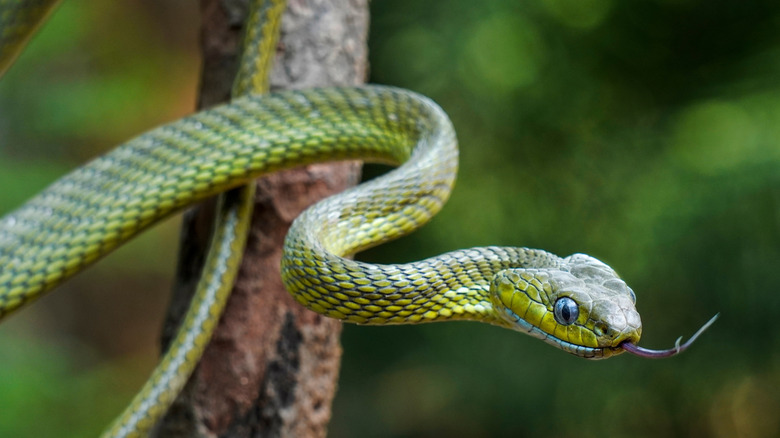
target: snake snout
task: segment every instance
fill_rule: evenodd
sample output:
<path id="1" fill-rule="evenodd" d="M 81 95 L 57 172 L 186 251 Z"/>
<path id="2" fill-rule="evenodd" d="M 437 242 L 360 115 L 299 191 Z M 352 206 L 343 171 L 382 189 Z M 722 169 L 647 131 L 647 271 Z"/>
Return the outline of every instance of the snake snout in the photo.
<path id="1" fill-rule="evenodd" d="M 603 298 L 595 302 L 592 308 L 591 316 L 595 321 L 592 330 L 598 341 L 599 347 L 617 348 L 622 342 L 638 342 L 641 335 L 642 325 L 640 315 L 636 310 L 631 297 L 627 294 L 616 295 L 612 294 L 605 294 Z"/>
<path id="2" fill-rule="evenodd" d="M 630 297 L 627 295 L 611 296 L 607 299 L 600 300 L 594 304 L 591 316 L 596 320 L 592 329 L 600 347 L 614 348 L 625 342 L 635 343 L 639 341 L 642 325 L 640 315 L 636 310 Z"/>
<path id="3" fill-rule="evenodd" d="M 635 343 L 639 341 L 640 334 L 639 330 L 624 323 L 619 325 L 613 325 L 603 322 L 597 322 L 594 326 L 594 332 L 601 341 L 601 345 L 609 347 L 616 347 L 625 342 Z"/>

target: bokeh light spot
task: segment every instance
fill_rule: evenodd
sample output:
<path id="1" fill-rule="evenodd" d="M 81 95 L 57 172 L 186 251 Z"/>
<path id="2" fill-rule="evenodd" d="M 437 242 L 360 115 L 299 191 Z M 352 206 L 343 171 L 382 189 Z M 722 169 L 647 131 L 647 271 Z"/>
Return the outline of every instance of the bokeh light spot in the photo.
<path id="1" fill-rule="evenodd" d="M 725 172 L 756 160 L 757 153 L 757 129 L 750 115 L 739 105 L 722 101 L 709 101 L 694 105 L 683 111 L 677 120 L 673 132 L 671 155 L 676 162 L 686 168 L 705 174 L 716 174 Z"/>
<path id="2" fill-rule="evenodd" d="M 445 53 L 445 46 L 437 35 L 429 29 L 419 26 L 414 26 L 405 29 L 392 37 L 383 45 L 379 49 L 375 71 L 381 77 L 386 76 L 395 77 L 401 86 L 412 84 L 418 90 L 425 93 L 434 93 L 448 84 L 448 72 L 441 69 Z M 398 62 L 399 58 L 393 54 L 403 53 L 408 62 Z"/>
<path id="3" fill-rule="evenodd" d="M 775 436 L 780 426 L 780 421 L 775 413 L 780 407 L 780 399 L 772 389 L 771 383 L 751 377 L 744 377 L 736 381 L 730 382 L 722 386 L 712 402 L 711 415 L 711 430 L 715 432 L 715 437 L 766 437 Z"/>
<path id="4" fill-rule="evenodd" d="M 469 34 L 470 36 L 466 43 L 461 71 L 465 85 L 479 93 L 488 91 L 495 95 L 505 94 L 534 83 L 539 75 L 545 51 L 539 34 L 529 22 L 519 17 L 493 16 L 475 23 Z"/>
<path id="5" fill-rule="evenodd" d="M 544 3 L 548 12 L 560 22 L 565 25 L 575 28 L 582 29 L 590 29 L 596 27 L 601 24 L 608 15 L 612 5 L 612 0 L 545 0 Z"/>

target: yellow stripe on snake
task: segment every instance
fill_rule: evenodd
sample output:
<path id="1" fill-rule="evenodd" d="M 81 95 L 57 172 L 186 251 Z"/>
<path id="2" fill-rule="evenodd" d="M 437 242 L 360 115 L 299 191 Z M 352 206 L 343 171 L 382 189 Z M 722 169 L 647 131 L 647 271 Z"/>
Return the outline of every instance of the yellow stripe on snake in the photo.
<path id="1" fill-rule="evenodd" d="M 369 264 L 347 258 L 359 251 L 406 234 L 426 223 L 444 205 L 455 180 L 458 154 L 455 133 L 447 116 L 433 101 L 412 92 L 379 85 L 356 88 L 330 88 L 247 96 L 147 132 L 70 173 L 0 220 L 0 318 L 5 316 L 71 277 L 156 222 L 202 199 L 242 185 L 263 174 L 319 161 L 358 159 L 401 166 L 386 175 L 318 203 L 296 219 L 286 239 L 281 269 L 285 286 L 299 303 L 320 314 L 360 324 L 399 324 L 472 319 L 528 333 L 570 353 L 587 358 L 607 358 L 625 351 L 648 357 L 670 356 L 687 348 L 701 330 L 684 345 L 660 352 L 637 347 L 642 330 L 633 292 L 609 266 L 587 255 L 577 254 L 562 258 L 541 250 L 511 247 L 485 247 L 456 251 L 413 263 L 394 265 Z M 203 280 L 175 342 L 145 387 L 106 436 L 144 436 L 164 413 L 194 368 L 226 301 L 246 232 L 250 192 L 243 190 L 222 198 L 223 223 L 217 230 Z M 55 2 L 0 0 L 0 74 L 14 58 L 33 28 Z M 233 95 L 265 91 L 266 73 L 240 73 Z M 260 36 L 245 45 L 269 52 L 267 22 L 252 25 Z M 270 5 L 279 12 L 280 1 L 267 0 Z"/>

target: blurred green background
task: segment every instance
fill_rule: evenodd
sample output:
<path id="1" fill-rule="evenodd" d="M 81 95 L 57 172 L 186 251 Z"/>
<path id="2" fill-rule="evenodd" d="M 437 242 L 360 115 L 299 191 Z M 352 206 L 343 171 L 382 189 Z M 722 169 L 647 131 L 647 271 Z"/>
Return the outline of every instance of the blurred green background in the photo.
<path id="1" fill-rule="evenodd" d="M 411 236 L 364 254 L 363 259 L 382 262 L 409 261 L 464 247 L 494 244 L 543 248 L 561 255 L 584 251 L 614 266 L 636 291 L 644 325 L 643 346 L 669 348 L 678 335 L 689 335 L 717 311 L 722 317 L 688 353 L 674 359 L 654 361 L 624 356 L 596 363 L 575 358 L 527 336 L 476 323 L 373 328 L 346 326 L 343 338 L 345 354 L 330 434 L 337 437 L 510 436 L 665 436 L 769 437 L 780 435 L 780 165 L 780 3 L 773 1 L 635 0 L 483 0 L 376 0 L 372 1 L 371 81 L 414 89 L 437 100 L 453 119 L 461 142 L 461 173 L 453 198 L 429 226 Z M 193 111 L 199 70 L 197 8 L 192 2 L 147 0 L 136 2 L 66 0 L 0 84 L 0 212 L 8 212 L 63 173 L 139 132 Z M 126 404 L 156 362 L 159 331 L 175 259 L 178 218 L 152 230 L 0 326 L 0 436 L 88 436 L 97 434 Z"/>

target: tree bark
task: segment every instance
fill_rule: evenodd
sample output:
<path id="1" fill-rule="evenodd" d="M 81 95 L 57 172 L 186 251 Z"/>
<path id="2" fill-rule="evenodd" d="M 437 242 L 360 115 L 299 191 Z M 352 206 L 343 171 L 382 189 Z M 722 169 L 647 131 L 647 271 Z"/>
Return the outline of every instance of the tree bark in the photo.
<path id="1" fill-rule="evenodd" d="M 271 175 L 259 180 L 251 231 L 239 275 L 225 312 L 210 344 L 188 384 L 158 428 L 157 435 L 163 437 L 324 437 L 330 416 L 330 405 L 335 394 L 341 351 L 339 340 L 341 323 L 308 311 L 295 302 L 282 286 L 279 269 L 283 240 L 293 219 L 315 201 L 359 182 L 359 163 L 349 163 L 319 164 Z M 368 0 L 290 0 L 282 24 L 282 33 L 271 78 L 272 89 L 336 85 L 357 85 L 364 82 L 367 65 Z M 248 8 L 248 0 L 201 0 L 203 20 L 202 45 L 204 60 L 199 106 L 203 108 L 228 100 L 235 72 L 242 27 Z M 176 284 L 163 332 L 163 345 L 167 346 L 189 302 L 205 256 L 214 208 L 204 206 L 184 215 Z"/>

